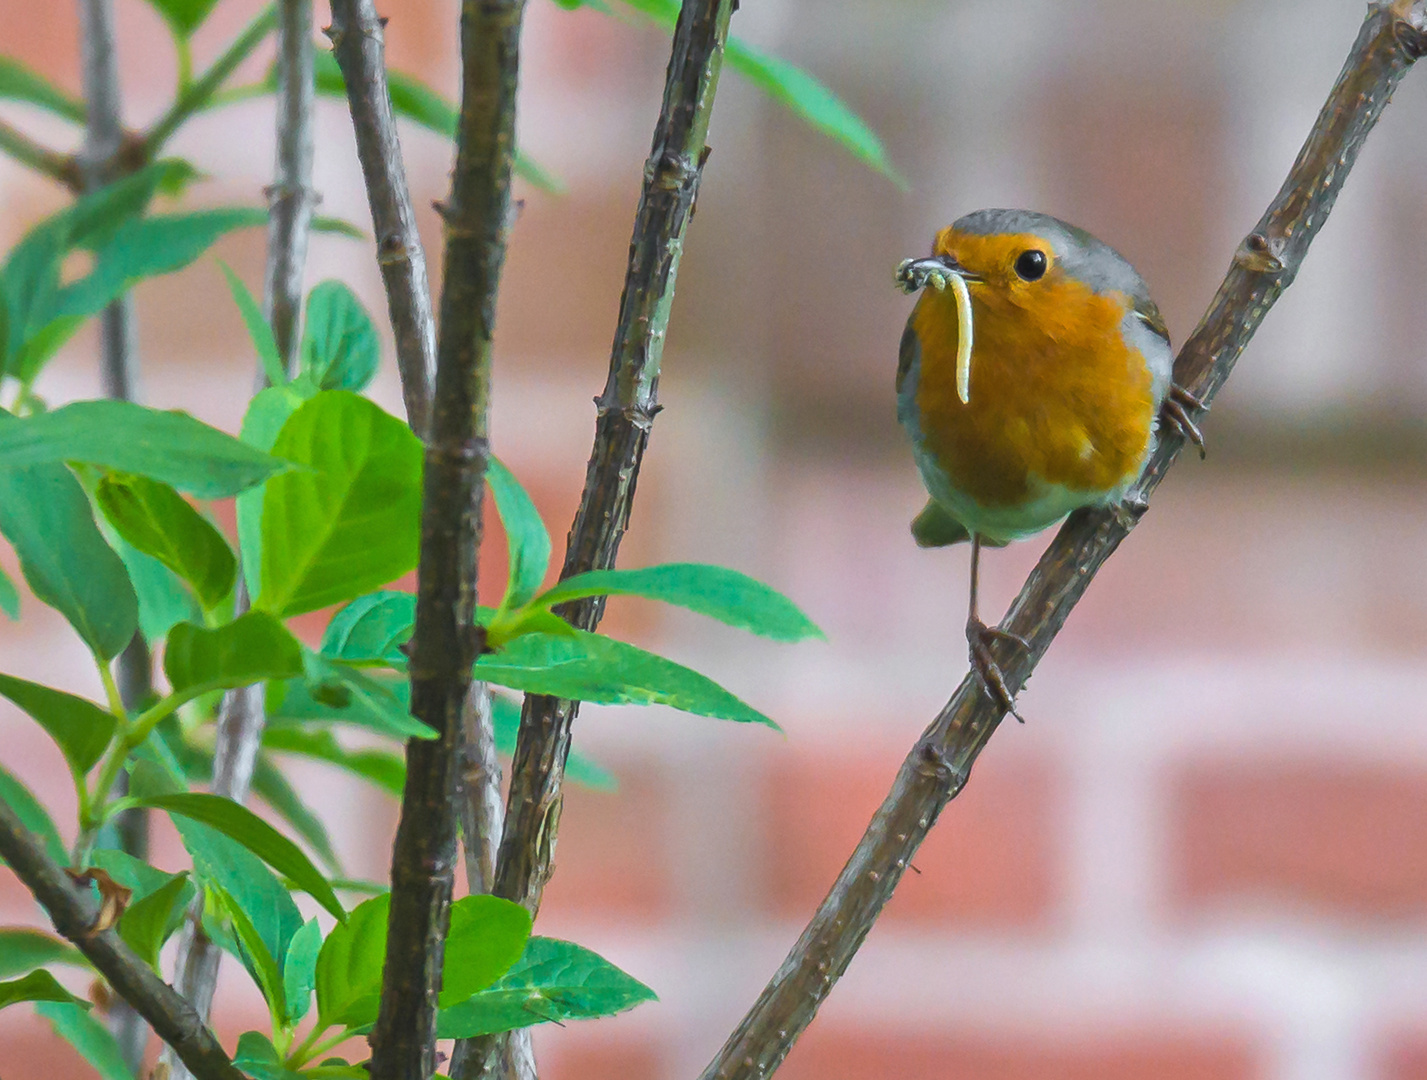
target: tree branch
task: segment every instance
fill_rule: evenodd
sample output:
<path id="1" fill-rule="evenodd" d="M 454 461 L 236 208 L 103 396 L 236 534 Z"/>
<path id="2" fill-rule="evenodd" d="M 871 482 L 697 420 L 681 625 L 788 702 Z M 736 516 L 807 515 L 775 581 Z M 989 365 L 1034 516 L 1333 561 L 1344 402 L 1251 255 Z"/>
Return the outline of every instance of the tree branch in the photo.
<path id="1" fill-rule="evenodd" d="M 396 347 L 396 356 L 409 423 L 424 438 L 429 423 L 431 390 L 435 367 L 435 328 L 425 256 L 418 233 L 386 77 L 383 28 L 373 0 L 331 0 L 332 23 L 326 32 L 344 79 L 377 243 L 377 255 L 384 282 Z"/>
<path id="2" fill-rule="evenodd" d="M 0 151 L 27 166 L 63 184 L 75 193 L 83 189 L 78 162 L 75 157 L 46 147 L 3 120 L 0 120 Z"/>
<path id="3" fill-rule="evenodd" d="M 40 842 L 25 827 L 6 803 L 0 800 L 0 854 L 46 910 L 58 932 L 77 946 L 96 968 L 174 1050 L 199 1080 L 244 1080 L 243 1074 L 234 1066 L 211 1031 L 188 1003 L 149 968 L 123 941 L 113 929 L 94 931 L 99 912 L 95 901 L 46 855 Z"/>
<path id="4" fill-rule="evenodd" d="M 487 454 L 490 366 L 495 307 L 509 224 L 519 43 L 525 0 L 464 0 L 461 19 L 462 97 L 451 197 L 442 209 L 446 239 L 436 382 L 426 454 L 416 618 L 410 666 L 412 713 L 439 732 L 437 740 L 409 740 L 402 812 L 394 847 L 388 942 L 379 1015 L 371 1039 L 373 1080 L 424 1080 L 434 1068 L 435 1011 L 454 874 L 456 825 L 454 809 L 462 715 L 482 641 L 475 619 L 477 557 L 482 531 L 483 488 Z"/>
<path id="5" fill-rule="evenodd" d="M 702 1075 L 702 1080 L 763 1080 L 776 1069 L 852 959 L 942 808 L 963 789 L 975 760 L 1005 714 L 969 675 L 904 760 L 892 789 L 823 903 L 761 996 Z M 1277 197 L 1235 254 L 1232 267 L 1195 332 L 1181 349 L 1175 365 L 1176 381 L 1207 403 L 1218 391 L 1269 308 L 1293 280 L 1310 243 L 1325 220 L 1364 141 L 1406 70 L 1427 51 L 1427 0 L 1373 4 L 1339 78 Z M 997 657 L 1013 694 L 1021 688 L 1102 564 L 1129 532 L 1185 441 L 1179 433 L 1162 429 L 1160 443 L 1127 505 L 1139 507 L 1078 512 L 1065 523 L 1024 585 L 1003 626 L 1028 640 L 1029 650 L 1001 650 Z"/>

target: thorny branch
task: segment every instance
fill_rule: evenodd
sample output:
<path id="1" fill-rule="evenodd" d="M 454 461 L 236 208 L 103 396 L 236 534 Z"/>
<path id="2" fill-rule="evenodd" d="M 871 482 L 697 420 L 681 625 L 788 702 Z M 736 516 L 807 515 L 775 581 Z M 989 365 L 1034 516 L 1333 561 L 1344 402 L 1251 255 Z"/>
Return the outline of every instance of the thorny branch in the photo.
<path id="1" fill-rule="evenodd" d="M 763 1080 L 777 1068 L 852 959 L 939 813 L 964 787 L 975 760 L 1005 714 L 969 675 L 908 754 L 888 795 L 825 900 L 763 993 L 702 1075 L 702 1080 Z M 1293 280 L 1311 242 L 1328 215 L 1364 141 L 1403 75 L 1427 50 L 1427 0 L 1374 3 L 1336 83 L 1280 192 L 1238 251 L 1204 318 L 1178 354 L 1175 380 L 1207 404 L 1222 385 L 1267 311 Z M 1013 693 L 1020 690 L 1098 570 L 1132 528 L 1185 441 L 1179 433 L 1166 429 L 1139 483 L 1122 508 L 1078 512 L 1067 521 L 1035 567 L 1002 626 L 1030 642 L 1027 650 L 998 647 L 997 658 Z"/>
<path id="2" fill-rule="evenodd" d="M 331 0 L 332 23 L 327 32 L 344 79 L 377 245 L 377 255 L 386 291 L 405 406 L 411 428 L 424 437 L 428 428 L 436 352 L 435 327 L 427 269 L 407 180 L 386 76 L 383 25 L 372 0 Z"/>
<path id="3" fill-rule="evenodd" d="M 0 854 L 48 913 L 57 931 L 76 945 L 122 997 L 151 1025 L 156 1033 L 175 1049 L 180 1060 L 201 1080 L 245 1080 L 196 1011 L 128 947 L 113 928 L 96 930 L 99 907 L 45 852 L 40 842 L 24 825 L 5 802 L 0 799 Z"/>
<path id="4" fill-rule="evenodd" d="M 416 616 L 410 665 L 412 713 L 438 732 L 438 739 L 408 741 L 406 784 L 393 854 L 388 942 L 379 1015 L 372 1036 L 372 1080 L 424 1080 L 434 1068 L 435 1012 L 454 875 L 456 828 L 455 799 L 462 718 L 482 642 L 475 620 L 477 558 L 482 532 L 483 485 L 488 454 L 488 416 L 493 325 L 510 219 L 516 93 L 524 0 L 464 0 L 461 21 L 462 95 L 451 196 L 442 210 L 446 238 L 435 388 L 426 452 Z"/>

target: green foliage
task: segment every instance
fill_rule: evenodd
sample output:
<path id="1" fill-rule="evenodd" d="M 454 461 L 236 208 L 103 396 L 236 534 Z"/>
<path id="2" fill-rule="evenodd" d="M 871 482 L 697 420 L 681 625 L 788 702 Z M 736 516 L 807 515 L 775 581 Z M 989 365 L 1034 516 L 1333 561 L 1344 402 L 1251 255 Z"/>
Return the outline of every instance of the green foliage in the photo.
<path id="1" fill-rule="evenodd" d="M 209 885 L 218 910 L 225 915 L 233 929 L 242 960 L 259 987 L 269 1007 L 275 1027 L 286 1022 L 287 1010 L 283 973 L 271 950 L 243 907 L 221 886 Z"/>
<path id="2" fill-rule="evenodd" d="M 627 1010 L 644 1001 L 658 1000 L 652 990 L 593 952 L 571 942 L 531 936 L 520 959 L 493 984 L 455 1005 L 442 1010 L 439 1019 L 439 1038 L 465 1038 L 499 1033 L 534 1024 L 611 1015 Z"/>
<path id="3" fill-rule="evenodd" d="M 300 353 L 300 373 L 319 389 L 359 391 L 365 388 L 376 374 L 380 358 L 380 348 L 377 333 L 370 317 L 349 287 L 339 281 L 329 280 L 320 283 L 308 294 Z"/>
<path id="4" fill-rule="evenodd" d="M 542 606 L 549 607 L 583 597 L 617 595 L 636 596 L 678 605 L 736 627 L 780 641 L 796 641 L 823 636 L 820 630 L 787 598 L 752 578 L 727 568 L 701 564 L 679 563 L 632 570 L 596 570 L 573 576 L 556 585 L 539 598 Z"/>
<path id="5" fill-rule="evenodd" d="M 48 80 L 44 76 L 13 58 L 0 56 L 0 100 L 17 101 L 33 105 L 77 124 L 84 124 L 87 111 L 85 104 Z"/>
<path id="6" fill-rule="evenodd" d="M 232 590 L 238 564 L 230 548 L 216 528 L 168 485 L 134 474 L 112 473 L 101 478 L 95 493 L 96 503 L 117 532 L 137 550 L 151 556 L 190 585 L 204 609 L 215 609 Z"/>
<path id="7" fill-rule="evenodd" d="M 138 624 L 138 603 L 122 560 L 104 540 L 94 521 L 91 505 L 78 481 L 62 464 L 42 464 L 22 468 L 0 467 L 0 531 L 16 551 L 24 578 L 37 599 L 60 612 L 97 656 L 110 660 L 128 644 Z M 0 441 L 12 429 L 24 423 L 10 418 L 0 424 Z"/>
<path id="8" fill-rule="evenodd" d="M 185 39 L 201 26 L 216 5 L 217 0 L 148 0 L 151 6 L 157 10 L 177 38 Z"/>
<path id="9" fill-rule="evenodd" d="M 283 426 L 274 445 L 273 454 L 309 468 L 291 470 L 268 480 L 262 508 L 261 591 L 253 605 L 285 617 L 348 600 L 414 569 L 419 547 L 422 445 L 408 427 L 367 400 L 347 391 L 323 391 L 299 407 Z"/>
<path id="10" fill-rule="evenodd" d="M 79 401 L 52 411 L 0 423 L 0 471 L 75 461 L 142 476 L 174 487 L 198 498 L 215 499 L 232 496 L 284 470 L 285 463 L 182 412 L 165 411 L 116 400 Z"/>
<path id="11" fill-rule="evenodd" d="M 12 579 L 0 567 L 0 611 L 12 620 L 18 620 L 20 616 L 20 604 L 18 591 Z"/>
<path id="12" fill-rule="evenodd" d="M 157 970 L 159 950 L 180 925 L 185 909 L 197 892 L 187 873 L 167 874 L 122 851 L 99 849 L 90 856 L 89 864 L 104 870 L 118 883 L 132 891 L 130 901 L 120 918 L 117 928 L 120 935 L 139 956 Z"/>
<path id="13" fill-rule="evenodd" d="M 282 1054 L 276 1049 L 271 1040 L 259 1032 L 246 1032 L 239 1037 L 234 1058 L 234 1065 L 255 1080 L 304 1080 L 304 1074 L 286 1068 Z"/>
<path id="14" fill-rule="evenodd" d="M 32 971 L 18 979 L 0 982 L 0 1010 L 17 1003 L 38 1001 L 76 1003 L 88 1009 L 88 1004 L 66 991 L 49 971 L 41 969 Z"/>
<path id="15" fill-rule="evenodd" d="M 296 845 L 248 809 L 226 798 L 202 793 L 184 793 L 162 796 L 152 796 L 135 800 L 137 805 L 166 811 L 172 816 L 181 816 L 208 826 L 241 845 L 309 894 L 330 913 L 340 920 L 346 919 L 346 913 L 326 879 Z M 285 955 L 285 941 L 283 947 L 271 949 L 274 956 Z"/>
<path id="16" fill-rule="evenodd" d="M 271 451 L 279 433 L 289 418 L 314 391 L 304 382 L 291 382 L 284 386 L 270 386 L 258 392 L 253 398 L 245 414 L 240 433 L 242 441 L 263 452 Z M 260 487 L 240 494 L 235 502 L 242 569 L 250 597 L 261 594 L 262 513 L 265 488 Z"/>
<path id="17" fill-rule="evenodd" d="M 92 1016 L 85 1004 L 70 1002 L 47 1002 L 37 1006 L 35 1010 L 49 1022 L 57 1034 L 71 1044 L 96 1071 L 102 1080 L 134 1080 L 132 1072 L 128 1069 L 116 1040 L 103 1023 Z"/>
<path id="18" fill-rule="evenodd" d="M 302 1020 L 309 1011 L 316 983 L 316 969 L 319 953 L 323 944 L 323 935 L 316 919 L 311 919 L 293 937 L 283 964 L 283 981 L 287 1012 L 285 1024 L 294 1025 Z"/>
<path id="19" fill-rule="evenodd" d="M 10 772 L 0 766 L 0 798 L 20 820 L 26 829 L 40 840 L 47 856 L 57 863 L 63 865 L 69 860 L 66 848 L 51 817 L 26 786 Z"/>
<path id="20" fill-rule="evenodd" d="M 121 558 L 137 597 L 139 629 L 151 647 L 162 641 L 176 623 L 203 619 L 203 611 L 190 588 L 169 569 L 156 559 L 140 551 L 127 542 L 101 513 L 98 523 L 101 531 Z"/>
<path id="21" fill-rule="evenodd" d="M 256 760 L 251 789 L 308 845 L 330 871 L 340 871 L 340 864 L 327 830 L 320 817 L 300 796 L 268 754 L 263 754 Z"/>
<path id="22" fill-rule="evenodd" d="M 263 735 L 263 745 L 268 750 L 297 755 L 334 765 L 379 787 L 395 797 L 400 797 L 404 786 L 405 762 L 403 756 L 393 751 L 371 748 L 354 750 L 344 747 L 328 727 L 280 722 L 268 726 Z"/>
<path id="23" fill-rule="evenodd" d="M 65 692 L 0 673 L 0 693 L 39 723 L 60 748 L 72 772 L 80 778 L 97 763 L 112 739 L 116 724 L 116 717 L 87 700 Z"/>
<path id="24" fill-rule="evenodd" d="M 501 462 L 493 457 L 488 460 L 486 475 L 507 537 L 508 553 L 508 585 L 496 617 L 527 604 L 537 593 L 547 573 L 551 550 L 549 533 L 525 490 Z"/>
<path id="25" fill-rule="evenodd" d="M 182 622 L 170 631 L 164 658 L 164 671 L 175 694 L 188 698 L 211 691 L 245 686 L 268 679 L 285 679 L 301 674 L 303 670 L 302 647 L 281 622 L 266 612 L 251 611 L 232 622 L 213 630 Z"/>
<path id="26" fill-rule="evenodd" d="M 331 663 L 322 656 L 308 653 L 305 657 L 307 666 L 303 680 L 288 681 L 271 710 L 277 715 L 301 719 L 336 720 L 359 725 L 395 738 L 435 738 L 437 732 L 410 714 L 408 690 L 405 683 L 390 679 L 375 679 L 344 664 Z"/>
<path id="27" fill-rule="evenodd" d="M 287 373 L 270 325 L 264 316 L 258 302 L 246 285 L 227 264 L 220 260 L 219 264 L 255 349 L 268 382 L 274 387 L 282 387 L 288 380 Z M 267 449 L 272 444 L 269 440 L 261 449 Z"/>
<path id="28" fill-rule="evenodd" d="M 10 927 L 0 929 L 0 979 L 9 978 L 53 963 L 62 963 L 81 968 L 89 968 L 88 962 L 76 948 L 68 943 L 36 930 Z"/>

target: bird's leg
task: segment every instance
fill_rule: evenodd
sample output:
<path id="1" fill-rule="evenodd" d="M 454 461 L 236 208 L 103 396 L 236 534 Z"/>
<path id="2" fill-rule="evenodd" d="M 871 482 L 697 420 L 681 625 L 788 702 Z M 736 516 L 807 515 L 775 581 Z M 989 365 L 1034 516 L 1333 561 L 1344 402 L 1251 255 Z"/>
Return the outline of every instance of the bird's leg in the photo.
<path id="1" fill-rule="evenodd" d="M 1181 434 L 1198 448 L 1201 460 L 1208 456 L 1203 435 L 1190 413 L 1199 413 L 1207 411 L 1208 407 L 1202 400 L 1180 385 L 1172 383 L 1162 407 L 1162 414 L 1168 423 L 1172 424 Z"/>
<path id="2" fill-rule="evenodd" d="M 1028 649 L 1030 644 L 1018 634 L 985 624 L 978 615 L 980 536 L 972 531 L 971 538 L 971 554 L 970 595 L 966 632 L 969 648 L 971 666 L 988 695 L 1019 722 L 1025 723 L 1015 706 L 1015 699 L 1005 681 L 1004 675 L 992 652 L 992 645 L 996 640 L 1006 641 Z"/>

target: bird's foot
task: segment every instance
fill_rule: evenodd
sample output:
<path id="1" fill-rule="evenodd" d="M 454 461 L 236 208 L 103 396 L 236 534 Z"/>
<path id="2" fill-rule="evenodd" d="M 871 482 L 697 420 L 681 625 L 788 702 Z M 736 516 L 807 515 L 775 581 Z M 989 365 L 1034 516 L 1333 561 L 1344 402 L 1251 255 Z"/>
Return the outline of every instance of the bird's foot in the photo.
<path id="1" fill-rule="evenodd" d="M 899 265 L 895 274 L 896 283 L 903 292 L 909 294 L 914 293 L 929 285 L 942 292 L 949 284 L 952 273 L 939 258 L 904 259 Z"/>
<path id="2" fill-rule="evenodd" d="M 1182 436 L 1194 444 L 1198 449 L 1201 460 L 1207 457 L 1206 445 L 1201 431 L 1191 414 L 1206 412 L 1209 408 L 1203 401 L 1185 388 L 1172 383 L 1162 407 L 1162 413 L 1167 422 L 1173 425 Z"/>
<path id="3" fill-rule="evenodd" d="M 1029 643 L 1024 637 L 997 627 L 988 626 L 976 617 L 967 622 L 966 631 L 969 647 L 971 666 L 986 693 L 1007 713 L 1015 717 L 1018 722 L 1025 723 L 1024 718 L 1015 708 L 1015 696 L 1011 693 L 1001 669 L 992 652 L 992 646 L 997 641 L 1003 641 L 1029 650 Z"/>

